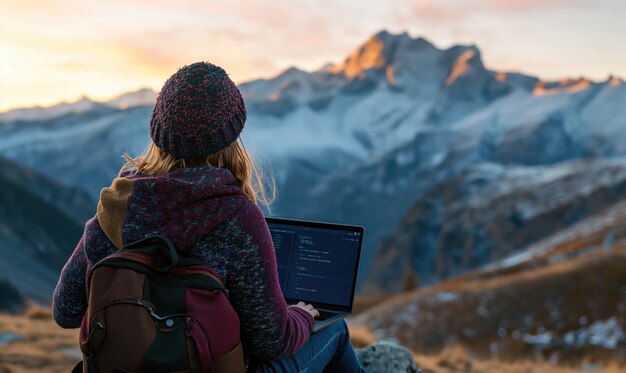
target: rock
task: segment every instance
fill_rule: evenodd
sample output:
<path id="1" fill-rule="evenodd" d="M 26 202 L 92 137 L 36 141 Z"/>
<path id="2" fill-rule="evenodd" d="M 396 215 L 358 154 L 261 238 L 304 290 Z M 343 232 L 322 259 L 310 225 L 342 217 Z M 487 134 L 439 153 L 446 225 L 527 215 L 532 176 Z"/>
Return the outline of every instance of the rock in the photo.
<path id="1" fill-rule="evenodd" d="M 388 341 L 380 341 L 364 348 L 355 350 L 358 359 L 362 366 L 366 371 L 371 373 L 386 372 L 401 372 L 422 373 L 421 369 L 417 366 L 413 360 L 413 354 L 406 348 L 396 343 Z"/>
<path id="2" fill-rule="evenodd" d="M 1 333 L 0 334 L 0 345 L 5 345 L 10 343 L 16 341 L 22 340 L 24 338 L 20 335 L 15 333 L 9 332 L 3 332 Z"/>

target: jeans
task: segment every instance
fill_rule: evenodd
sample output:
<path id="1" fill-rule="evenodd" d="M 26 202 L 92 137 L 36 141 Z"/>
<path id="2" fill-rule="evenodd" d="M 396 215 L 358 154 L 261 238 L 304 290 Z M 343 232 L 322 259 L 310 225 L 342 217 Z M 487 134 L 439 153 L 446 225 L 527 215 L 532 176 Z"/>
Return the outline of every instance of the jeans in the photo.
<path id="1" fill-rule="evenodd" d="M 306 373 L 333 372 L 349 373 L 354 372 L 366 372 L 360 365 L 357 359 L 349 338 L 349 332 L 346 324 L 344 320 L 340 320 L 311 335 L 310 339 L 302 348 L 292 355 L 268 362 L 252 362 L 249 371 L 254 372 L 299 372 Z"/>

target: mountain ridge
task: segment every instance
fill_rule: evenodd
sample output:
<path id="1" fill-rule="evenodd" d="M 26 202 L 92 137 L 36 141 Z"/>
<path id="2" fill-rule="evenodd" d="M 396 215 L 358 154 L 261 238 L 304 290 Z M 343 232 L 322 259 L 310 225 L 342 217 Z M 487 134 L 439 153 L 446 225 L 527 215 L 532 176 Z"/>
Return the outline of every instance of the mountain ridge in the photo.
<path id="1" fill-rule="evenodd" d="M 99 101 L 93 100 L 86 95 L 82 95 L 77 101 L 63 101 L 53 105 L 45 106 L 36 105 L 32 106 L 16 108 L 4 111 L 0 111 L 0 123 L 17 121 L 30 122 L 34 121 L 51 120 L 69 114 L 77 114 L 99 108 L 110 108 L 123 110 L 137 106 L 153 105 L 156 100 L 157 93 L 149 88 L 141 88 L 137 90 L 123 92 L 108 100 Z"/>
<path id="2" fill-rule="evenodd" d="M 395 64 L 398 57 L 394 53 L 397 49 L 432 49 L 445 52 L 454 52 L 459 50 L 472 52 L 474 58 L 482 64 L 479 48 L 474 44 L 456 44 L 447 48 L 439 48 L 423 36 L 413 38 L 406 32 L 394 34 L 386 30 L 381 30 L 372 36 L 345 58 L 342 62 L 336 63 L 329 62 L 320 68 L 309 71 L 303 70 L 295 66 L 288 67 L 281 72 L 273 76 L 242 82 L 240 86 L 252 85 L 259 82 L 271 81 L 286 75 L 299 74 L 324 74 L 345 75 L 348 79 L 358 77 L 363 78 L 368 70 L 386 69 Z M 64 101 L 48 106 L 39 105 L 14 108 L 0 112 L 0 122 L 20 120 L 27 121 L 49 119 L 69 113 L 88 110 L 98 105 L 105 105 L 111 107 L 125 108 L 146 105 L 152 105 L 158 92 L 145 87 L 137 90 L 123 92 L 110 99 L 101 101 L 90 99 L 86 94 L 75 101 Z M 534 79 L 543 87 L 566 87 L 567 82 L 579 80 L 585 80 L 591 83 L 600 83 L 583 77 L 573 78 L 564 77 L 558 80 L 542 80 L 527 73 L 505 70 L 488 70 L 501 77 L 498 80 L 506 79 L 506 76 L 522 76 Z M 606 81 L 616 85 L 624 82 L 623 78 L 609 75 Z M 41 117 L 44 110 L 49 112 L 46 117 Z M 465 55 L 464 60 L 469 60 L 468 55 Z M 451 83 L 454 79 L 445 79 Z M 247 97 L 254 100 L 256 97 Z"/>

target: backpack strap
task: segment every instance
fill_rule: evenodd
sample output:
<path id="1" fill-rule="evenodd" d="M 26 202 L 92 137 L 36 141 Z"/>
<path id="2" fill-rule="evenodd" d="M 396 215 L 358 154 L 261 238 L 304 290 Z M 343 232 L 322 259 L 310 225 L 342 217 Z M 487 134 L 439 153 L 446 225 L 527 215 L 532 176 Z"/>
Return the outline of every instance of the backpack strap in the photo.
<path id="1" fill-rule="evenodd" d="M 152 256 L 156 261 L 156 269 L 167 273 L 174 267 L 178 266 L 179 260 L 179 256 L 172 242 L 167 237 L 155 235 L 131 243 L 118 250 L 118 253 L 129 252 L 139 252 Z"/>
<path id="2" fill-rule="evenodd" d="M 179 256 L 172 242 L 167 238 L 163 236 L 154 235 L 131 243 L 118 250 L 113 254 L 100 260 L 92 266 L 87 275 L 87 287 L 89 288 L 93 272 L 99 267 L 103 265 L 111 258 L 118 254 L 129 253 L 142 253 L 155 259 L 155 263 L 149 266 L 163 272 L 168 273 L 174 267 L 178 265 L 179 261 Z"/>

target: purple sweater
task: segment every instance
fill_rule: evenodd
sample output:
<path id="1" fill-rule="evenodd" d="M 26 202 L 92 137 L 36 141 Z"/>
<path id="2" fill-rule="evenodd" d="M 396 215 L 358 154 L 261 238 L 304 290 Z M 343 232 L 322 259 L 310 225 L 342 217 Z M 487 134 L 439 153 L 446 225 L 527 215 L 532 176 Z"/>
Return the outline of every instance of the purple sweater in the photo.
<path id="1" fill-rule="evenodd" d="M 151 235 L 164 235 L 172 240 L 181 254 L 201 259 L 209 265 L 219 274 L 230 294 L 230 300 L 241 321 L 241 339 L 246 356 L 268 361 L 296 352 L 309 338 L 314 320 L 308 313 L 298 308 L 287 306 L 279 286 L 273 242 L 263 215 L 259 208 L 247 198 L 229 170 L 211 167 L 197 167 L 177 170 L 161 177 L 129 176 L 115 179 L 110 187 L 102 190 L 97 215 L 86 223 L 83 236 L 63 269 L 53 297 L 53 317 L 60 326 L 66 328 L 78 328 L 87 307 L 85 275 L 95 263 L 114 252 L 119 247 Z"/>

